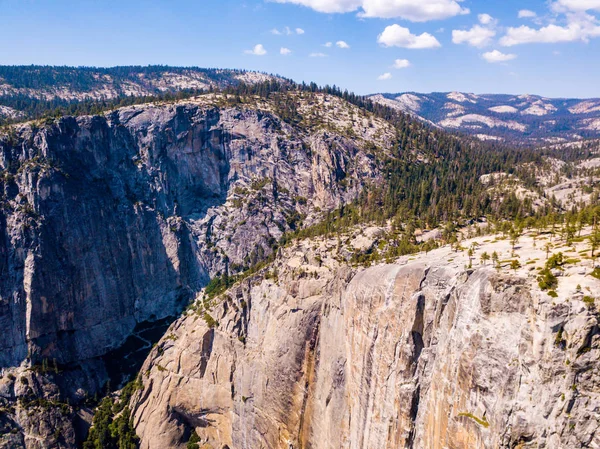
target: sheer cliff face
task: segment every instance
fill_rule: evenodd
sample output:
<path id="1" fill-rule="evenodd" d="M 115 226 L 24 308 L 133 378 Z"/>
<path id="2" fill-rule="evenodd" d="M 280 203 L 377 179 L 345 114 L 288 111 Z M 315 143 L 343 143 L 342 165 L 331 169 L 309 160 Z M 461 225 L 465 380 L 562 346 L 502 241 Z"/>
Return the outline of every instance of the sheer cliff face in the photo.
<path id="1" fill-rule="evenodd" d="M 366 182 L 376 181 L 379 175 L 373 159 L 360 139 L 349 140 L 332 131 L 308 131 L 288 125 L 271 112 L 239 107 L 218 107 L 201 100 L 172 105 L 130 107 L 102 116 L 61 119 L 40 128 L 26 124 L 0 140 L 1 196 L 0 231 L 0 367 L 17 366 L 29 356 L 34 361 L 55 360 L 61 365 L 98 357 L 123 343 L 138 323 L 176 315 L 210 277 L 226 269 L 241 269 L 270 251 L 269 245 L 302 219 L 311 220 L 311 211 L 331 209 L 356 196 Z M 383 129 L 375 143 L 388 147 L 389 129 Z M 354 132 L 367 138 L 370 130 L 357 123 Z"/>
<path id="2" fill-rule="evenodd" d="M 182 448 L 194 429 L 208 448 L 315 448 L 332 449 L 453 448 L 457 449 L 535 447 L 557 448 L 598 446 L 598 358 L 599 343 L 597 315 L 583 304 L 580 296 L 552 300 L 525 277 L 500 274 L 488 267 L 465 271 L 459 265 L 435 262 L 435 253 L 427 260 L 401 265 L 386 265 L 356 271 L 336 262 L 335 243 L 306 242 L 286 250 L 266 277 L 250 279 L 225 294 L 222 302 L 209 312 L 219 325 L 211 328 L 201 312 L 178 319 L 142 368 L 144 388 L 132 400 L 135 425 L 144 449 Z M 557 343 L 558 330 L 566 341 Z"/>

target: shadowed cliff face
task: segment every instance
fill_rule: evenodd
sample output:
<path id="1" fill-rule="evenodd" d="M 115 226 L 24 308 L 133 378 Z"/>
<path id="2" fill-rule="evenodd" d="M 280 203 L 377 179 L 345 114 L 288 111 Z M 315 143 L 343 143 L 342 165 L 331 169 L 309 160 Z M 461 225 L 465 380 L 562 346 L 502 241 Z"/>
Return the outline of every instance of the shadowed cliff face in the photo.
<path id="1" fill-rule="evenodd" d="M 98 357 L 122 344 L 138 324 L 176 315 L 210 277 L 224 270 L 244 269 L 270 252 L 270 245 L 298 223 L 300 218 L 316 208 L 331 209 L 356 196 L 365 183 L 377 178 L 377 169 L 360 144 L 323 131 L 311 133 L 289 126 L 271 113 L 190 103 L 177 105 L 130 107 L 99 117 L 64 118 L 40 129 L 25 125 L 0 144 L 3 198 L 0 219 L 0 324 L 4 330 L 0 338 L 0 367 L 17 366 L 29 356 L 33 361 L 54 360 L 63 365 Z"/>
<path id="2" fill-rule="evenodd" d="M 549 449 L 598 445 L 598 392 L 597 387 L 598 321 L 595 311 L 584 306 L 580 295 L 554 301 L 525 276 L 500 273 L 489 267 L 465 271 L 460 264 L 441 260 L 442 249 L 407 265 L 385 265 L 355 270 L 337 262 L 335 242 L 309 241 L 283 251 L 267 276 L 250 279 L 227 292 L 210 313 L 219 326 L 211 328 L 208 321 L 193 313 L 176 321 L 142 368 L 144 388 L 132 399 L 134 421 L 143 449 L 183 448 L 193 429 L 207 447 L 241 449 L 265 448 L 388 449 L 397 448 L 474 449 L 544 447 Z M 557 331 L 562 326 L 569 342 L 564 349 L 555 344 Z"/>

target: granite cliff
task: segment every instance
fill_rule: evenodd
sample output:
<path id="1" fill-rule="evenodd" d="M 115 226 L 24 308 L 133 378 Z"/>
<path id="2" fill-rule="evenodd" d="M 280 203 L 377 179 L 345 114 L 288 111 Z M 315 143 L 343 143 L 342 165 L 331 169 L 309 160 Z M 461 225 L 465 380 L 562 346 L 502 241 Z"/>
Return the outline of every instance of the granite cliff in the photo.
<path id="1" fill-rule="evenodd" d="M 335 239 L 306 240 L 282 251 L 269 270 L 236 286 L 217 300 L 198 299 L 199 308 L 175 322 L 141 369 L 143 385 L 132 401 L 134 421 L 143 449 L 184 448 L 192 433 L 199 437 L 201 448 L 371 448 L 556 448 L 595 447 L 600 444 L 599 425 L 598 355 L 600 339 L 597 310 L 582 291 L 599 292 L 600 284 L 582 265 L 565 270 L 557 299 L 540 290 L 529 269 L 497 269 L 483 263 L 465 270 L 470 258 L 447 247 L 414 257 L 403 257 L 393 264 L 362 268 L 349 266 Z M 479 242 L 476 257 L 489 249 L 510 254 L 509 242 L 487 243 L 481 238 L 466 243 Z M 542 250 L 532 248 L 530 239 L 516 255 L 534 267 Z"/>

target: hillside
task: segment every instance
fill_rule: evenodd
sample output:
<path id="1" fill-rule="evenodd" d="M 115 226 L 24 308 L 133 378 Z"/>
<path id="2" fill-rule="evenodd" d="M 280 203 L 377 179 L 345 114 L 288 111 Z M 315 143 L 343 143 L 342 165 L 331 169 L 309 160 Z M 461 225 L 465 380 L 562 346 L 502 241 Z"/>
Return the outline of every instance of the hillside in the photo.
<path id="1" fill-rule="evenodd" d="M 337 89 L 268 80 L 180 98 L 156 98 L 122 107 L 106 103 L 97 114 L 51 117 L 4 126 L 0 131 L 0 318 L 4 331 L 0 339 L 0 448 L 51 449 L 98 448 L 140 447 L 185 448 L 193 435 L 203 443 L 239 448 L 306 446 L 364 437 L 365 447 L 391 448 L 384 436 L 388 417 L 399 416 L 391 441 L 422 441 L 428 428 L 416 413 L 448 415 L 446 406 L 404 408 L 394 416 L 391 398 L 383 402 L 385 413 L 372 409 L 369 372 L 385 378 L 388 362 L 402 360 L 394 376 L 403 386 L 396 403 L 428 401 L 424 387 L 435 380 L 420 363 L 424 341 L 445 341 L 440 358 L 461 360 L 472 353 L 425 329 L 421 308 L 399 321 L 398 304 L 415 305 L 375 291 L 373 284 L 418 293 L 421 284 L 433 283 L 427 304 L 440 311 L 430 329 L 440 329 L 438 317 L 452 322 L 446 286 L 457 285 L 456 307 L 470 309 L 488 298 L 474 293 L 463 257 L 445 261 L 465 238 L 502 233 L 502 237 L 488 237 L 506 246 L 505 237 L 549 233 L 571 245 L 596 235 L 600 178 L 597 147 L 518 149 L 449 134 L 399 112 Z M 506 421 L 512 394 L 505 397 L 486 395 L 466 401 L 447 433 L 468 429 L 456 447 L 496 448 L 498 428 Z M 590 354 L 580 360 L 586 370 L 596 361 L 595 308 L 565 317 L 564 327 L 571 333 L 571 319 L 589 321 L 592 331 L 575 341 Z M 594 439 L 594 430 L 569 430 L 549 447 Z M 524 327 L 524 317 L 539 313 L 540 324 L 546 316 L 514 291 L 520 305 L 514 319 Z M 498 282 L 541 296 L 531 278 L 516 281 L 502 271 Z M 389 331 L 384 358 L 375 358 L 373 329 Z M 348 430 L 340 427 L 338 407 L 351 407 L 360 416 Z M 481 420 L 487 410 L 494 434 L 476 434 L 471 414 Z M 594 254 L 577 259 L 564 249 L 571 268 L 590 270 Z M 537 414 L 530 426 L 508 441 L 544 433 Z M 386 358 L 403 336 L 411 339 L 406 354 Z M 429 268 L 411 267 L 398 278 L 399 264 L 413 257 Z M 329 430 L 316 428 L 330 401 L 337 411 L 325 421 Z M 168 348 L 175 341 L 182 352 L 180 374 Z M 473 277 L 476 286 L 497 282 L 486 270 Z M 389 325 L 370 323 L 378 304 Z M 551 188 L 567 185 L 571 193 L 554 199 Z M 572 292 L 560 282 L 556 291 L 566 303 Z M 591 412 L 585 403 L 569 410 L 574 417 Z M 512 329 L 489 330 L 489 338 L 505 337 Z M 549 361 L 548 375 L 554 376 L 564 365 Z M 278 359 L 265 370 L 251 361 Z M 361 366 L 365 359 L 363 374 L 347 372 L 345 366 Z M 527 365 L 547 359 L 532 352 Z M 563 416 L 551 425 L 562 429 L 567 422 Z M 441 446 L 446 436 L 427 434 Z M 581 286 L 595 288 L 594 280 L 586 277 Z M 342 338 L 358 344 L 347 348 L 337 339 Z M 586 371 L 577 370 L 587 391 Z M 346 306 L 357 307 L 356 313 L 342 313 Z M 479 315 L 464 315 L 475 326 Z M 354 403 L 345 402 L 345 391 L 352 394 Z M 537 336 L 551 338 L 546 327 Z M 498 398 L 498 408 L 484 408 Z"/>
<path id="2" fill-rule="evenodd" d="M 496 140 L 519 145 L 539 145 L 572 141 L 600 137 L 600 99 L 554 99 L 533 95 L 480 95 L 456 92 L 423 94 L 419 93 L 379 94 L 369 97 L 373 100 L 410 114 L 424 121 L 447 130 L 457 130 L 477 137 L 482 140 Z"/>
<path id="3" fill-rule="evenodd" d="M 264 96 L 209 94 L 187 100 L 134 105 L 95 116 L 64 117 L 8 126 L 0 136 L 0 262 L 2 311 L 0 318 L 5 330 L 0 339 L 2 430 L 11 439 L 0 439 L 0 447 L 33 447 L 34 441 L 45 441 L 44 447 L 77 447 L 83 442 L 75 427 L 80 409 L 89 410 L 96 404 L 93 400 L 138 371 L 152 344 L 210 280 L 222 277 L 224 285 L 268 259 L 284 236 L 321 219 L 322 215 L 356 199 L 367 183 L 382 183 L 380 158 L 393 146 L 395 128 L 388 122 L 340 98 L 322 93 L 264 93 Z"/>

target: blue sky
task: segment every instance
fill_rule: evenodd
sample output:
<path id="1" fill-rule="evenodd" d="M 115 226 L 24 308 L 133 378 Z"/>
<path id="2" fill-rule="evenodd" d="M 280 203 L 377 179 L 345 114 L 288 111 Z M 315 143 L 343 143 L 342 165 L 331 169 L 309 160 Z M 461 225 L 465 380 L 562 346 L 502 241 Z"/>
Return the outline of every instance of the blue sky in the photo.
<path id="1" fill-rule="evenodd" d="M 479 93 L 532 93 L 555 97 L 600 97 L 600 0 L 462 0 L 143 0 L 0 0 L 0 64 L 100 65 L 160 64 L 252 69 L 279 74 L 300 81 L 334 84 L 359 93 L 416 91 L 423 92 L 456 90 Z"/>

